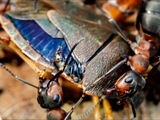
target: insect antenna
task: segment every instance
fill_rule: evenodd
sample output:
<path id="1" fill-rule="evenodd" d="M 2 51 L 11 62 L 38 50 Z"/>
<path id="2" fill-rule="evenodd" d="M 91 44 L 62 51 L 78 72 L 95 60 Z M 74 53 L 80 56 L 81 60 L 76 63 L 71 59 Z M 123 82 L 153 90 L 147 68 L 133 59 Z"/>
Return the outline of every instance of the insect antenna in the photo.
<path id="1" fill-rule="evenodd" d="M 91 113 L 91 111 L 92 113 L 94 109 L 100 104 L 102 100 L 106 98 L 111 99 L 116 99 L 125 97 L 123 95 L 121 96 L 114 96 L 106 95 L 102 95 L 104 96 L 100 97 L 99 101 L 93 106 L 83 113 L 79 115 L 75 116 L 75 119 L 81 119 L 85 117 Z M 132 109 L 133 110 L 135 111 L 136 110 Z M 135 113 L 134 111 L 133 113 Z M 133 103 L 132 102 L 132 104 L 133 104 Z M 132 105 L 131 104 L 131 106 L 132 106 Z M 134 107 L 134 106 L 133 105 L 133 107 Z"/>
<path id="2" fill-rule="evenodd" d="M 1 63 L 0 62 L 0 67 L 1 67 L 11 74 L 15 79 L 16 77 L 16 80 L 20 81 L 33 87 L 37 89 L 38 89 L 40 88 L 32 84 L 21 78 L 17 76 L 12 72 L 4 65 Z"/>
<path id="3" fill-rule="evenodd" d="M 37 12 L 37 4 L 38 0 L 34 0 L 34 11 Z"/>
<path id="4" fill-rule="evenodd" d="M 132 120 L 136 117 L 136 113 L 133 102 L 131 98 L 130 98 L 126 100 L 130 103 L 133 114 L 133 118 L 130 119 Z"/>
<path id="5" fill-rule="evenodd" d="M 73 112 L 73 111 L 76 107 L 77 106 L 81 103 L 86 95 L 84 94 L 82 94 L 81 98 L 77 101 L 79 102 L 75 102 L 77 103 L 73 105 L 71 109 L 67 114 L 67 115 L 64 120 L 66 120 L 70 119 L 70 117 Z"/>
<path id="6" fill-rule="evenodd" d="M 140 37 L 143 38 L 144 38 L 144 34 L 143 29 L 141 23 L 140 26 Z"/>
<path id="7" fill-rule="evenodd" d="M 79 115 L 75 116 L 75 119 L 81 119 L 85 117 L 91 113 L 92 111 L 93 113 L 93 111 L 100 103 L 105 97 L 106 96 L 102 96 L 96 104 L 96 105 L 93 106 L 83 113 Z"/>
<path id="8" fill-rule="evenodd" d="M 116 99 L 125 97 L 123 96 L 125 95 L 119 96 L 113 96 L 107 95 L 103 95 L 99 100 L 96 105 L 92 107 L 84 113 L 80 115 L 76 116 L 76 118 L 76 120 L 78 116 L 78 118 L 82 118 L 86 116 L 91 113 L 100 102 L 105 98 Z M 77 106 L 81 103 L 86 95 L 85 94 L 81 94 L 83 95 L 81 97 L 78 101 L 71 109 L 68 113 L 65 119 L 66 120 L 68 120 L 70 117 L 73 111 L 76 107 Z M 122 65 L 127 61 L 127 58 L 125 58 L 117 64 L 109 71 L 103 76 L 101 77 L 104 77 L 115 70 L 116 69 Z M 99 81 L 101 78 L 99 79 L 93 83 L 90 84 L 84 89 L 83 93 L 89 89 L 91 86 L 95 85 L 95 83 Z"/>
<path id="9" fill-rule="evenodd" d="M 115 20 L 104 11 L 103 11 L 99 5 L 97 3 L 96 6 L 103 14 L 104 15 L 105 15 L 109 22 L 112 23 L 117 30 L 118 34 L 128 43 L 130 44 L 133 42 L 130 40 L 129 39 L 124 33 Z"/>
<path id="10" fill-rule="evenodd" d="M 54 76 L 53 77 L 49 82 L 48 81 L 47 88 L 50 84 L 52 80 L 53 82 L 57 77 L 63 73 L 65 69 L 68 64 L 67 64 L 70 57 L 73 52 L 73 51 L 78 44 L 83 40 L 85 39 L 83 38 L 81 39 L 75 44 L 74 45 L 71 49 L 71 50 L 68 55 L 64 64 L 64 65 L 63 69 L 58 71 L 58 73 Z"/>
<path id="11" fill-rule="evenodd" d="M 7 0 L 7 2 L 4 9 L 3 10 L 3 14 L 5 12 L 10 2 L 10 0 Z"/>

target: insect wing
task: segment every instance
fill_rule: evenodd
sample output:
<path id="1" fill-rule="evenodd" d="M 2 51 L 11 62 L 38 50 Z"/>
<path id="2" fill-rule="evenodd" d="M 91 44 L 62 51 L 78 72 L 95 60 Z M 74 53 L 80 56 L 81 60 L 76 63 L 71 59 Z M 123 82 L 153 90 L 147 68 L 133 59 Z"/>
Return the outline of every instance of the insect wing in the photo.
<path id="1" fill-rule="evenodd" d="M 62 62 L 64 63 L 70 51 L 66 42 L 65 38 L 59 29 L 56 28 L 48 19 L 45 12 L 47 12 L 47 11 L 39 9 L 39 11 L 41 14 L 39 17 L 37 12 L 35 15 L 34 11 L 26 9 L 21 9 L 18 11 L 13 12 L 15 11 L 10 12 L 7 14 L 2 15 L 1 20 L 2 25 L 3 27 L 7 32 L 11 38 L 12 40 L 25 55 L 35 62 L 39 63 L 40 64 L 44 66 L 41 66 L 52 70 L 55 68 L 54 63 L 53 63 L 58 51 L 60 51 L 60 54 L 62 58 Z M 82 77 L 81 76 L 79 72 L 77 73 L 77 67 L 75 67 L 75 65 L 77 66 L 77 64 L 72 55 L 67 62 L 73 61 L 72 62 L 74 70 L 72 69 L 68 71 L 67 69 L 67 73 L 68 75 L 72 73 L 79 77 L 80 78 Z M 60 67 L 64 67 L 62 66 L 57 66 Z M 72 72 L 76 71 L 76 73 Z M 70 69 L 69 67 L 66 68 Z"/>
<path id="2" fill-rule="evenodd" d="M 84 38 L 84 40 L 78 45 L 74 51 L 74 55 L 77 57 L 80 62 L 84 63 L 89 60 L 92 56 L 94 56 L 91 61 L 87 65 L 83 80 L 85 86 L 91 85 L 91 84 L 115 65 L 121 57 L 121 55 L 122 55 L 129 52 L 129 48 L 128 44 L 124 42 L 121 38 L 119 38 L 117 34 L 111 31 L 105 27 L 103 27 L 98 24 L 93 23 L 84 21 L 68 16 L 60 14 L 57 12 L 52 10 L 48 12 L 48 14 L 49 18 L 54 25 L 64 34 L 67 40 L 67 43 L 72 47 L 76 42 L 82 38 Z M 97 85 L 96 91 L 97 89 L 101 90 L 96 92 L 101 92 L 98 94 L 102 94 L 102 93 L 101 89 L 105 89 L 103 85 Z M 105 80 L 107 81 L 101 83 L 99 84 L 104 84 L 105 82 L 112 83 L 110 78 L 110 80 Z M 107 85 L 108 87 L 111 85 Z M 95 89 L 95 88 L 96 87 L 92 88 Z"/>
<path id="3" fill-rule="evenodd" d="M 57 11 L 66 15 L 70 15 L 76 17 L 77 17 L 83 20 L 92 21 L 97 23 L 101 25 L 108 26 L 110 27 L 108 28 L 115 30 L 115 27 L 107 21 L 105 16 L 97 14 L 95 10 L 94 12 L 94 10 L 90 9 L 84 5 L 83 5 L 79 3 L 79 4 L 75 2 L 67 2 L 63 0 L 54 1 L 52 0 L 47 0 L 46 2 L 53 6 L 53 8 Z"/>
<path id="4" fill-rule="evenodd" d="M 50 20 L 65 36 L 67 40 L 68 45 L 69 45 L 71 49 L 80 39 L 84 38 L 86 40 L 84 40 L 78 45 L 74 51 L 75 54 L 79 61 L 83 63 L 87 61 L 96 51 L 100 46 L 112 33 L 111 31 L 110 31 L 106 28 L 94 23 L 89 23 L 89 22 L 78 19 L 62 14 L 59 13 L 55 11 L 52 10 L 48 12 L 48 16 Z M 104 32 L 107 31 L 109 32 Z M 85 51 L 87 52 L 84 52 Z"/>
<path id="5" fill-rule="evenodd" d="M 63 57 L 66 57 L 69 52 L 69 51 L 66 46 L 63 36 L 59 30 L 49 21 L 46 15 L 46 13 L 49 8 L 48 9 L 46 8 L 43 10 L 44 5 L 42 4 L 39 8 L 39 13 L 35 13 L 33 10 L 29 9 L 22 9 L 10 12 L 8 14 L 4 14 L 1 18 L 1 23 L 3 27 L 11 37 L 13 42 L 21 49 L 24 54 L 34 61 L 36 61 L 44 66 L 48 68 L 53 68 L 53 64 L 52 64 L 55 53 L 59 46 L 62 46 Z"/>

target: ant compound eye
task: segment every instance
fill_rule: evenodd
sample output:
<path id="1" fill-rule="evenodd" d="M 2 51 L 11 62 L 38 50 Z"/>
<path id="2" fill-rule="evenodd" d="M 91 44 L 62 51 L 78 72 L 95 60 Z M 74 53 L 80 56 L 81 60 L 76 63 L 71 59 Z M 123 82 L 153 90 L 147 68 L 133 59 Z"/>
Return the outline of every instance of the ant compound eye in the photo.
<path id="1" fill-rule="evenodd" d="M 125 80 L 126 83 L 131 83 L 133 80 L 133 78 L 131 77 L 127 77 Z"/>
<path id="2" fill-rule="evenodd" d="M 58 103 L 58 102 L 60 98 L 61 97 L 57 94 L 53 97 L 53 101 L 56 103 Z"/>

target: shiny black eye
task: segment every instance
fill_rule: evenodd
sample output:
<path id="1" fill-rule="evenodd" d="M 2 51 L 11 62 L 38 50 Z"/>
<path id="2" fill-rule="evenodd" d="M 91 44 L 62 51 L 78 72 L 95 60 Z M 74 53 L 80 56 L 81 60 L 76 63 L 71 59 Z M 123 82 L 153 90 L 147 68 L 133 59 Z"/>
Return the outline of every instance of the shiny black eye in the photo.
<path id="1" fill-rule="evenodd" d="M 54 102 L 57 103 L 58 103 L 58 102 L 60 98 L 61 97 L 57 94 L 56 94 L 53 99 Z"/>
<path id="2" fill-rule="evenodd" d="M 127 77 L 125 80 L 126 83 L 131 83 L 133 80 L 133 78 L 131 77 Z"/>

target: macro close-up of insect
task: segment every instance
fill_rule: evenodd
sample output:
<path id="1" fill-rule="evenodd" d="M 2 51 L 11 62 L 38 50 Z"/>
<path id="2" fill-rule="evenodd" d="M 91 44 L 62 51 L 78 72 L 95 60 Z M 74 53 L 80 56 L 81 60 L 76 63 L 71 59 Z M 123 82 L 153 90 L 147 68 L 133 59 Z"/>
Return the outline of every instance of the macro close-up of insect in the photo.
<path id="1" fill-rule="evenodd" d="M 160 51 L 159 32 L 160 19 L 159 8 L 160 2 L 155 0 L 92 0 L 28 0 L 2 0 L 0 3 L 0 26 L 1 24 L 0 38 L 0 101 L 2 105 L 0 109 L 0 118 L 5 119 L 45 119 L 52 120 L 85 119 L 93 119 L 97 120 L 104 119 L 156 119 L 160 118 L 158 112 L 160 108 L 159 102 L 160 98 L 159 77 Z"/>

